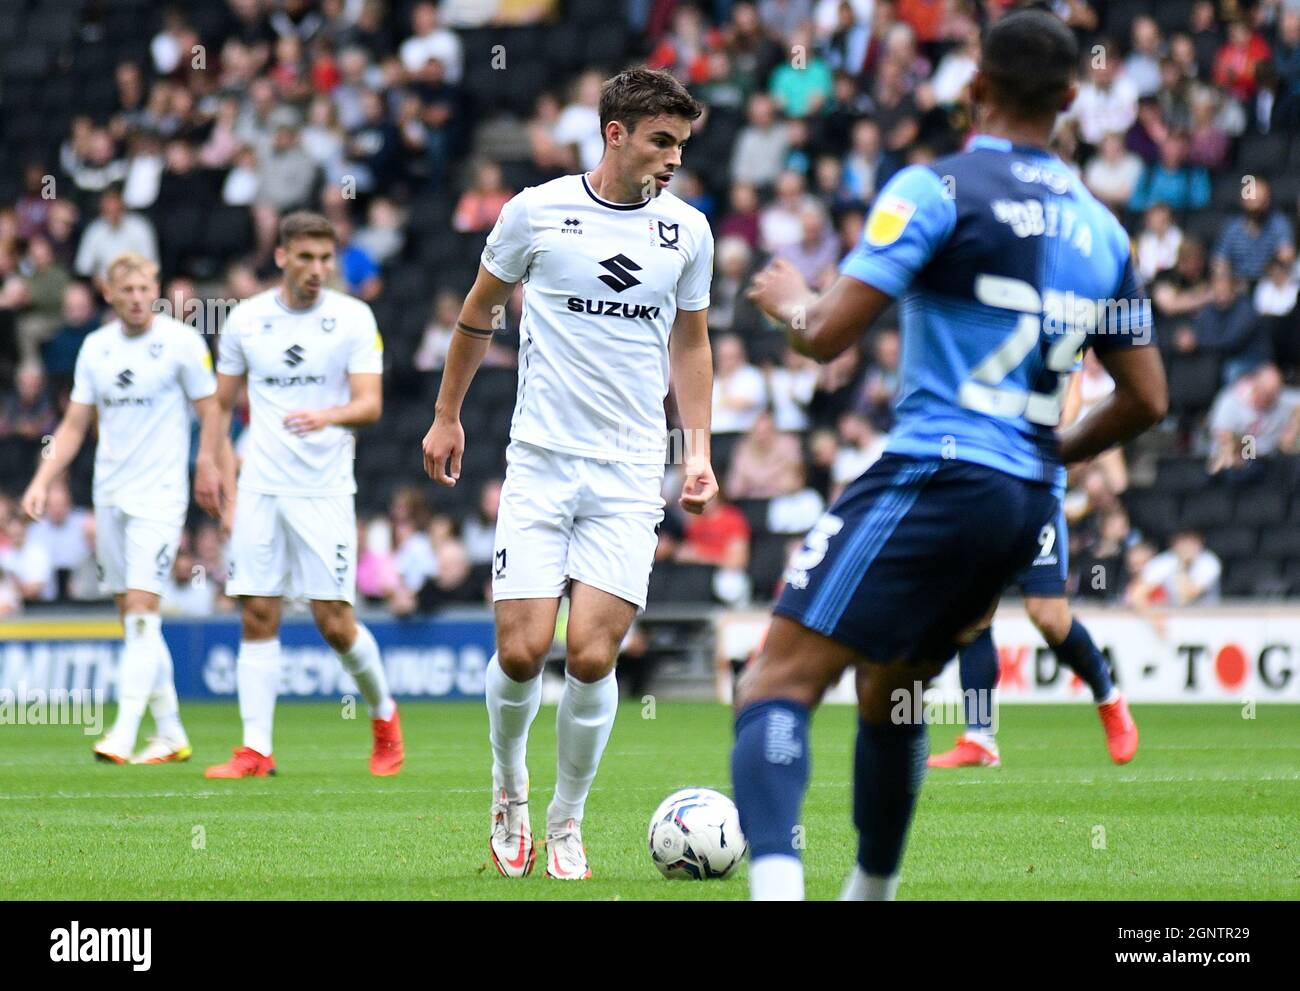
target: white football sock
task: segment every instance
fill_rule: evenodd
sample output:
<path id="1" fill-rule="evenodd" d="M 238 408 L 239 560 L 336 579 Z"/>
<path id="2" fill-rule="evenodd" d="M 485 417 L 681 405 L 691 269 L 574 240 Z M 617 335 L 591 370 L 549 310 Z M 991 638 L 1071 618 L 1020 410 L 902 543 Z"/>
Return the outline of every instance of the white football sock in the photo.
<path id="1" fill-rule="evenodd" d="M 120 753 L 128 753 L 134 748 L 140 724 L 149 701 L 159 660 L 153 640 L 160 627 L 160 618 L 157 613 L 133 612 L 124 615 L 124 645 L 118 679 L 119 708 L 115 722 L 108 735 L 113 747 Z"/>
<path id="2" fill-rule="evenodd" d="M 751 901 L 799 901 L 804 899 L 804 873 L 801 859 L 792 856 L 780 854 L 760 856 L 751 860 L 749 871 Z"/>
<path id="3" fill-rule="evenodd" d="M 498 656 L 494 653 L 486 670 L 485 690 L 493 755 L 493 790 L 504 788 L 511 798 L 523 798 L 527 787 L 526 751 L 528 731 L 541 705 L 542 678 L 540 674 L 529 681 L 517 682 L 510 678 L 500 666 Z"/>
<path id="4" fill-rule="evenodd" d="M 967 739 L 979 744 L 992 753 L 997 754 L 997 748 L 996 737 L 991 731 L 983 729 L 970 729 L 968 728 L 964 734 Z"/>
<path id="5" fill-rule="evenodd" d="M 615 674 L 612 670 L 608 675 L 592 683 L 584 683 L 566 672 L 566 682 L 557 713 L 557 775 L 554 795 L 548 809 L 547 824 L 561 824 L 569 819 L 582 820 L 586 801 L 602 755 L 611 733 L 618 704 L 618 688 Z"/>
<path id="6" fill-rule="evenodd" d="M 888 876 L 868 875 L 856 864 L 846 881 L 839 897 L 840 901 L 894 901 L 899 881 L 898 873 Z"/>
<path id="7" fill-rule="evenodd" d="M 337 655 L 344 669 L 351 675 L 367 704 L 371 719 L 390 720 L 397 706 L 389 693 L 379 648 L 372 634 L 364 624 L 358 623 L 356 639 L 348 650 Z"/>
<path id="8" fill-rule="evenodd" d="M 188 739 L 179 716 L 179 705 L 174 683 L 174 667 L 173 660 L 166 642 L 159 631 L 154 647 L 159 658 L 152 692 L 149 699 L 149 707 L 154 719 L 158 735 L 174 743 L 188 745 Z"/>
<path id="9" fill-rule="evenodd" d="M 1095 703 L 1100 706 L 1111 704 L 1118 700 L 1120 696 L 1120 692 L 1118 686 L 1112 686 L 1110 692 L 1102 699 Z"/>
<path id="10" fill-rule="evenodd" d="M 241 640 L 237 663 L 237 680 L 240 714 L 243 724 L 243 744 L 264 756 L 272 755 L 272 732 L 274 712 L 280 677 L 280 642 L 278 638 L 258 641 Z"/>

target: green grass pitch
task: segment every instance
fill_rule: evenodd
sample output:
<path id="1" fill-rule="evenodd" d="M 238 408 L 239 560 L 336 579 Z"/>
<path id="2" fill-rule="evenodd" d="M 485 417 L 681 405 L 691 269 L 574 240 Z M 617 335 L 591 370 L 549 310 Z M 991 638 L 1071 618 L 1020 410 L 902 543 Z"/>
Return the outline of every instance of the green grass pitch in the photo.
<path id="1" fill-rule="evenodd" d="M 77 727 L 0 726 L 0 886 L 8 898 L 61 899 L 405 898 L 413 899 L 742 899 L 748 895 L 743 870 L 724 882 L 668 882 L 657 876 L 645 849 L 647 817 L 661 799 L 680 786 L 705 785 L 729 791 L 730 715 L 719 705 L 660 702 L 652 720 L 631 703 L 622 708 L 588 807 L 584 832 L 595 878 L 565 885 L 536 873 L 523 880 L 502 879 L 489 864 L 486 849 L 489 757 L 485 711 L 479 704 L 405 704 L 407 762 L 397 778 L 374 779 L 367 773 L 368 724 L 343 718 L 335 704 L 281 704 L 277 714 L 277 778 L 206 782 L 202 768 L 225 757 L 238 735 L 237 707 L 228 703 L 186 705 L 182 710 L 197 753 L 189 764 L 154 767 L 111 766 L 92 762 L 89 738 Z M 1252 720 L 1237 706 L 1136 706 L 1143 744 L 1133 764 L 1110 765 L 1095 712 L 1088 706 L 1004 706 L 1000 736 L 1003 768 L 929 772 L 904 863 L 900 899 L 1300 899 L 1300 839 L 1294 830 L 1300 801 L 1300 719 L 1294 706 L 1261 706 Z M 849 814 L 854 712 L 830 706 L 814 722 L 813 779 L 804 814 L 809 897 L 833 898 L 856 847 Z M 554 778 L 554 714 L 548 706 L 535 723 L 530 746 L 535 828 L 539 829 Z M 932 747 L 947 748 L 955 728 L 933 727 Z"/>

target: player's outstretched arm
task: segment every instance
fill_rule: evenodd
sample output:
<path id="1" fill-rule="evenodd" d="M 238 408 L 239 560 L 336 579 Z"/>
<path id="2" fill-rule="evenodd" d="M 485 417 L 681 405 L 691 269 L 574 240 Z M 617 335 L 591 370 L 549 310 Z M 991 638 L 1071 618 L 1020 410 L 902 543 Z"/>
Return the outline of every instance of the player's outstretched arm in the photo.
<path id="1" fill-rule="evenodd" d="M 229 436 L 232 413 L 244 376 L 219 373 L 217 375 L 217 388 L 214 394 L 201 402 L 212 401 L 209 413 L 205 417 L 201 411 L 200 446 L 195 469 L 195 498 L 201 508 L 218 520 L 224 519 L 227 502 L 234 499 L 234 465 Z"/>
<path id="2" fill-rule="evenodd" d="M 711 465 L 711 413 L 713 380 L 712 353 L 705 309 L 692 311 L 678 310 L 669 342 L 670 371 L 680 416 L 685 434 L 685 476 L 680 502 L 683 509 L 692 513 L 701 513 L 718 492 L 718 484 Z"/>
<path id="3" fill-rule="evenodd" d="M 93 407 L 73 401 L 69 405 L 65 414 L 49 443 L 42 451 L 42 460 L 21 500 L 22 509 L 32 520 L 38 520 L 44 514 L 48 490 L 51 483 L 61 475 L 76 456 L 84 441 L 93 413 Z"/>
<path id="4" fill-rule="evenodd" d="M 875 320 L 893 302 L 891 297 L 859 279 L 841 274 L 823 294 L 813 293 L 797 270 L 784 259 L 776 259 L 756 275 L 747 296 L 767 314 L 783 326 L 789 343 L 799 353 L 823 363 L 828 362 L 856 343 Z"/>
<path id="5" fill-rule="evenodd" d="M 1099 353 L 1100 361 L 1115 382 L 1115 390 L 1081 420 L 1060 433 L 1060 456 L 1063 463 L 1070 464 L 1089 459 L 1114 445 L 1124 443 L 1162 420 L 1168 410 L 1168 392 L 1164 368 L 1158 349 L 1152 345 Z"/>
<path id="6" fill-rule="evenodd" d="M 477 277 L 463 305 L 445 362 L 442 380 L 435 406 L 434 421 L 421 446 L 427 475 L 440 485 L 454 486 L 459 476 L 465 441 L 460 421 L 460 413 L 466 393 L 490 345 L 493 333 L 504 326 L 505 306 L 514 288 L 513 284 L 498 279 L 480 265 Z"/>

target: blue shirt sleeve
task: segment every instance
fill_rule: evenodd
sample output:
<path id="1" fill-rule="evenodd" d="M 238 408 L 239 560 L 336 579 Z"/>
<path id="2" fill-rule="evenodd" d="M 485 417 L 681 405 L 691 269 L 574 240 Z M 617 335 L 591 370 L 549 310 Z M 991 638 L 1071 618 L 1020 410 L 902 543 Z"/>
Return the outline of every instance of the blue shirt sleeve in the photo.
<path id="1" fill-rule="evenodd" d="M 1154 343 L 1154 323 L 1151 304 L 1142 279 L 1137 270 L 1130 252 L 1125 259 L 1117 288 L 1111 300 L 1105 301 L 1106 309 L 1098 313 L 1097 325 L 1088 342 L 1100 354 Z"/>
<path id="2" fill-rule="evenodd" d="M 902 295 L 952 233 L 956 220 L 955 200 L 938 176 L 926 166 L 910 166 L 896 173 L 878 195 L 865 223 L 861 241 L 841 263 L 840 271 L 893 297 Z"/>

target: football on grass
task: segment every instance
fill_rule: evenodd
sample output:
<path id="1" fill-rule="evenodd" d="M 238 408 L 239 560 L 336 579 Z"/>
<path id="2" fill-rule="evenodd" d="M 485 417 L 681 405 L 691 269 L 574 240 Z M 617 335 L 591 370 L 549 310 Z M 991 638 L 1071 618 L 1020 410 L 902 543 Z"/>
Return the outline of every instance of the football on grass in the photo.
<path id="1" fill-rule="evenodd" d="M 728 797 L 712 789 L 688 788 L 674 793 L 664 800 L 655 811 L 649 824 L 648 837 L 649 850 L 654 864 L 666 878 L 702 880 L 725 878 L 741 862 L 747 850 L 747 843 L 740 829 L 738 809 Z"/>

